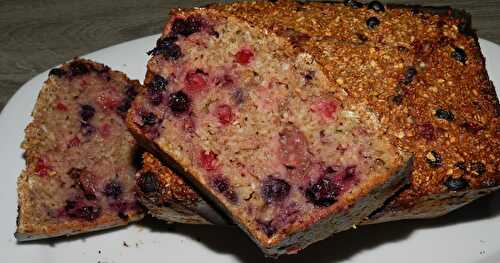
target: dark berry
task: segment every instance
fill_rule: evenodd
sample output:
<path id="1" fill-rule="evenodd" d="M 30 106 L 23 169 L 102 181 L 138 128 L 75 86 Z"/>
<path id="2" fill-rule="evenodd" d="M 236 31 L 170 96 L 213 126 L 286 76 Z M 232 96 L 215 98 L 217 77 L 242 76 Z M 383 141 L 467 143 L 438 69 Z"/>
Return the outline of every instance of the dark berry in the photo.
<path id="1" fill-rule="evenodd" d="M 142 116 L 143 125 L 145 126 L 148 125 L 153 125 L 157 123 L 157 118 L 155 114 L 151 112 L 150 112 L 143 115 Z"/>
<path id="2" fill-rule="evenodd" d="M 234 203 L 237 202 L 237 197 L 236 193 L 232 190 L 228 180 L 219 176 L 212 180 L 212 185 L 215 189 L 218 192 L 222 194 L 229 200 Z"/>
<path id="3" fill-rule="evenodd" d="M 270 221 L 265 221 L 257 220 L 257 222 L 261 228 L 264 233 L 269 237 L 273 236 L 277 231 L 276 227 L 272 225 L 272 220 Z"/>
<path id="4" fill-rule="evenodd" d="M 182 52 L 180 47 L 175 43 L 177 41 L 177 37 L 165 37 L 167 38 L 159 39 L 157 42 L 157 46 L 152 50 L 147 52 L 148 55 L 161 55 L 165 58 L 171 60 L 175 60 L 181 57 L 182 56 Z"/>
<path id="5" fill-rule="evenodd" d="M 54 68 L 49 71 L 49 76 L 53 76 L 62 77 L 66 74 L 66 71 L 62 70 L 64 69 L 58 68 Z"/>
<path id="6" fill-rule="evenodd" d="M 87 121 L 91 119 L 95 114 L 95 108 L 90 105 L 84 104 L 86 105 L 81 105 L 79 113 L 81 118 L 83 121 Z"/>
<path id="7" fill-rule="evenodd" d="M 464 21 L 458 25 L 458 29 L 461 34 L 468 36 L 472 36 L 474 33 L 474 32 L 471 28 L 470 22 Z"/>
<path id="8" fill-rule="evenodd" d="M 266 202 L 269 203 L 274 202 L 278 202 L 283 200 L 288 196 L 291 187 L 289 183 L 282 179 L 277 178 L 272 176 L 268 176 L 263 182 L 262 189 L 262 195 Z"/>
<path id="9" fill-rule="evenodd" d="M 76 202 L 72 200 L 66 200 L 66 204 L 64 208 L 65 212 L 67 212 L 67 213 L 76 207 Z"/>
<path id="10" fill-rule="evenodd" d="M 149 98 L 152 104 L 154 105 L 158 105 L 162 103 L 163 96 L 162 92 L 166 90 L 166 86 L 168 85 L 168 81 L 164 78 L 158 75 L 155 75 L 152 80 L 148 87 L 148 92 Z"/>
<path id="11" fill-rule="evenodd" d="M 474 174 L 481 176 L 482 175 L 486 172 L 486 166 L 481 162 L 471 162 L 469 166 L 469 170 Z"/>
<path id="12" fill-rule="evenodd" d="M 344 0 L 344 5 L 348 6 L 355 9 L 360 8 L 364 7 L 363 6 L 363 4 L 357 1 L 353 0 Z"/>
<path id="13" fill-rule="evenodd" d="M 403 101 L 403 95 L 399 94 L 394 96 L 393 96 L 391 100 L 393 100 L 391 101 L 397 105 L 401 105 Z"/>
<path id="14" fill-rule="evenodd" d="M 368 28 L 373 29 L 379 25 L 380 23 L 379 19 L 376 17 L 369 17 L 371 18 L 367 19 L 366 24 L 368 27 Z"/>
<path id="15" fill-rule="evenodd" d="M 356 174 L 356 166 L 354 165 L 350 165 L 352 166 L 347 166 L 345 169 L 345 174 L 344 179 L 350 178 L 355 176 Z"/>
<path id="16" fill-rule="evenodd" d="M 89 68 L 83 63 L 76 61 L 72 62 L 71 62 L 69 66 L 70 68 L 70 72 L 71 76 L 75 76 L 82 75 L 86 74 L 90 72 Z"/>
<path id="17" fill-rule="evenodd" d="M 461 178 L 455 179 L 451 177 L 449 177 L 444 183 L 445 186 L 449 189 L 453 191 L 456 191 L 464 189 L 468 187 L 469 185 L 467 181 L 465 179 Z"/>
<path id="18" fill-rule="evenodd" d="M 337 197 L 340 192 L 340 187 L 333 182 L 330 178 L 323 177 L 318 180 L 318 182 L 314 184 L 307 189 L 305 193 L 308 200 L 312 202 L 316 206 L 323 207 L 327 207 L 331 205 L 337 201 Z"/>
<path id="19" fill-rule="evenodd" d="M 136 97 L 138 94 L 138 93 L 134 86 L 126 86 L 125 90 L 125 94 L 128 98 L 132 99 Z"/>
<path id="20" fill-rule="evenodd" d="M 435 113 L 435 116 L 440 119 L 443 119 L 449 121 L 453 121 L 455 119 L 453 113 L 450 111 L 449 111 L 442 109 L 437 109 Z"/>
<path id="21" fill-rule="evenodd" d="M 172 112 L 177 113 L 183 113 L 189 110 L 190 104 L 190 100 L 187 94 L 182 91 L 177 91 L 179 92 L 172 93 L 169 97 L 169 106 Z"/>
<path id="22" fill-rule="evenodd" d="M 465 163 L 466 162 L 460 161 L 456 163 L 455 164 L 454 166 L 465 172 L 466 170 L 467 172 L 467 167 Z"/>
<path id="23" fill-rule="evenodd" d="M 131 106 L 132 101 L 128 96 L 121 101 L 119 106 L 116 109 L 116 110 L 122 117 L 128 111 Z"/>
<path id="24" fill-rule="evenodd" d="M 115 199 L 119 196 L 120 196 L 122 192 L 122 188 L 120 184 L 117 182 L 113 181 L 107 184 L 106 185 L 104 189 L 104 193 L 107 197 L 111 197 Z"/>
<path id="25" fill-rule="evenodd" d="M 81 122 L 81 125 L 80 130 L 83 136 L 88 136 L 92 135 L 95 131 L 96 130 L 95 127 L 90 124 L 86 122 Z"/>
<path id="26" fill-rule="evenodd" d="M 371 1 L 368 5 L 368 9 L 369 9 L 373 10 L 377 12 L 381 12 L 385 11 L 385 7 L 384 6 L 381 2 L 377 1 Z"/>
<path id="27" fill-rule="evenodd" d="M 410 67 L 408 68 L 407 68 L 404 74 L 403 84 L 407 85 L 407 84 L 411 83 L 414 77 L 417 73 L 417 71 L 414 67 Z"/>
<path id="28" fill-rule="evenodd" d="M 465 122 L 460 125 L 460 126 L 465 129 L 469 132 L 474 133 L 476 133 L 484 129 L 485 128 L 476 123 L 470 122 Z"/>
<path id="29" fill-rule="evenodd" d="M 159 184 L 154 174 L 150 172 L 144 172 L 146 173 L 142 173 L 138 180 L 138 184 L 141 191 L 147 194 L 147 193 L 151 193 L 156 192 L 159 190 Z"/>
<path id="30" fill-rule="evenodd" d="M 432 150 L 433 151 L 428 152 L 426 156 L 425 157 L 428 164 L 431 168 L 436 168 L 441 166 L 442 164 L 442 157 L 436 151 Z"/>
<path id="31" fill-rule="evenodd" d="M 463 49 L 456 47 L 454 50 L 451 54 L 452 57 L 456 60 L 462 63 L 465 63 L 467 58 L 465 51 Z"/>
<path id="32" fill-rule="evenodd" d="M 425 139 L 428 140 L 430 140 L 434 139 L 435 135 L 434 130 L 434 126 L 430 123 L 425 123 L 417 126 L 417 130 L 420 136 Z"/>
<path id="33" fill-rule="evenodd" d="M 201 31 L 203 24 L 202 20 L 200 18 L 191 16 L 186 19 L 180 18 L 175 19 L 172 24 L 171 30 L 171 34 L 172 36 L 181 35 L 185 37 L 186 37 L 194 33 Z"/>
<path id="34" fill-rule="evenodd" d="M 73 179 L 78 179 L 83 171 L 82 169 L 78 168 L 72 168 L 66 173 Z"/>

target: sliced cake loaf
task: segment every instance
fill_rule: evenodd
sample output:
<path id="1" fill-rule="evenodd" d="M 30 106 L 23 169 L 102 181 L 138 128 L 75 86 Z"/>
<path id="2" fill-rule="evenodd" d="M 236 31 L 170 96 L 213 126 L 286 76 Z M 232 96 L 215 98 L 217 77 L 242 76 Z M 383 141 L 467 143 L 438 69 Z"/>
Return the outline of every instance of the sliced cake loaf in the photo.
<path id="1" fill-rule="evenodd" d="M 112 71 L 109 67 L 87 60 L 77 59 L 50 71 L 48 79 L 41 90 L 33 112 L 33 120 L 25 130 L 26 136 L 22 146 L 24 150 L 27 164 L 18 181 L 18 197 L 19 205 L 16 238 L 21 241 L 82 233 L 122 225 L 142 218 L 142 211 L 136 201 L 133 159 L 136 142 L 125 126 L 124 118 L 132 100 L 139 91 L 139 83 L 128 79 L 123 73 Z"/>
<path id="2" fill-rule="evenodd" d="M 324 67 L 328 77 L 347 91 L 350 97 L 367 104 L 367 109 L 376 113 L 392 143 L 403 151 L 413 152 L 416 158 L 410 186 L 389 201 L 366 222 L 371 223 L 404 219 L 433 217 L 445 214 L 499 188 L 500 176 L 499 168 L 500 144 L 500 107 L 495 90 L 488 77 L 476 34 L 471 28 L 470 16 L 464 12 L 445 7 L 434 8 L 429 7 L 394 5 L 384 5 L 377 1 L 373 1 L 366 5 L 356 1 L 345 1 L 341 3 L 301 3 L 296 1 L 281 0 L 275 1 L 243 2 L 212 7 L 232 14 L 252 24 L 289 39 L 295 48 L 309 53 Z"/>
<path id="3" fill-rule="evenodd" d="M 328 80 L 322 69 L 310 55 L 292 47 L 287 40 L 249 24 L 224 12 L 202 8 L 191 10 L 175 10 L 156 46 L 151 52 L 144 92 L 137 96 L 128 115 L 128 125 L 138 140 L 152 151 L 160 154 L 222 209 L 256 241 L 266 254 L 273 256 L 286 253 L 295 253 L 311 243 L 325 238 L 338 231 L 346 230 L 366 217 L 406 182 L 406 176 L 411 165 L 411 157 L 390 144 L 383 134 L 384 130 L 373 113 L 367 110 L 364 103 L 354 102 L 342 88 Z"/>

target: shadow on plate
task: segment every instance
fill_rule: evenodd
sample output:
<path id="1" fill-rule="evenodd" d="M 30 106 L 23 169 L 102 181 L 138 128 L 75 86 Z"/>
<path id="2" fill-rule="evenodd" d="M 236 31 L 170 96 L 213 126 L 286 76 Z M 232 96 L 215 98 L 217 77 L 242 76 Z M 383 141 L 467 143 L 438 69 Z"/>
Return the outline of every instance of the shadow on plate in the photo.
<path id="1" fill-rule="evenodd" d="M 259 250 L 245 234 L 234 227 L 225 227 L 181 225 L 168 225 L 156 219 L 148 218 L 140 224 L 156 232 L 173 232 L 181 234 L 198 241 L 217 253 L 231 254 L 237 257 L 242 263 L 259 262 L 285 262 L 290 263 L 311 261 L 313 258 L 315 263 L 335 262 L 345 260 L 364 250 L 369 250 L 386 243 L 396 242 L 407 238 L 413 231 L 421 229 L 430 229 L 500 216 L 500 206 L 494 204 L 500 203 L 500 193 L 497 192 L 472 203 L 443 217 L 432 219 L 390 222 L 391 226 L 387 227 L 387 223 L 360 227 L 356 230 L 339 233 L 328 239 L 314 244 L 304 250 L 299 255 L 283 256 L 277 260 L 265 258 Z"/>
<path id="2" fill-rule="evenodd" d="M 233 226 L 219 226 L 167 224 L 162 221 L 149 217 L 137 224 L 156 232 L 174 232 L 185 236 L 191 239 L 196 240 L 215 252 L 233 255 L 242 263 L 259 262 L 285 263 L 304 262 L 314 259 L 315 263 L 335 262 L 345 260 L 362 251 L 373 249 L 380 245 L 405 239 L 414 231 L 420 229 L 430 229 L 500 216 L 500 206 L 494 204 L 500 203 L 500 192 L 497 192 L 440 218 L 433 219 L 390 222 L 391 226 L 387 227 L 386 223 L 359 227 L 354 231 L 345 231 L 323 241 L 314 244 L 304 250 L 299 255 L 283 256 L 277 260 L 266 258 L 245 234 Z M 21 245 L 42 244 L 54 246 L 62 242 L 67 242 L 85 239 L 94 235 L 102 235 L 115 229 L 110 229 L 68 237 L 61 237 L 44 240 L 17 243 Z"/>

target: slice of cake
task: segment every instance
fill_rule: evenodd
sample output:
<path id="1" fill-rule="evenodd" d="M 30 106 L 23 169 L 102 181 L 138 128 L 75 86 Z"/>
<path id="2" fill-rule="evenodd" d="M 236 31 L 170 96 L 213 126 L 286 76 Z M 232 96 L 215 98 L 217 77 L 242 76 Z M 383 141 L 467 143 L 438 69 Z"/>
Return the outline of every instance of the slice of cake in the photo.
<path id="1" fill-rule="evenodd" d="M 160 154 L 207 196 L 231 217 L 268 255 L 275 256 L 286 253 L 295 253 L 309 244 L 351 227 L 361 221 L 404 184 L 411 164 L 411 157 L 393 146 L 384 134 L 385 129 L 363 102 L 355 101 L 338 84 L 329 81 L 322 68 L 310 55 L 292 47 L 287 39 L 251 25 L 224 12 L 202 8 L 191 10 L 175 10 L 156 46 L 151 52 L 144 92 L 137 96 L 128 115 L 128 124 L 133 134 L 149 149 Z"/>
<path id="2" fill-rule="evenodd" d="M 18 200 L 19 204 L 16 237 L 18 241 L 30 240 L 81 233 L 123 225 L 142 218 L 142 211 L 136 201 L 133 159 L 136 142 L 125 126 L 124 118 L 133 98 L 137 95 L 140 86 L 138 82 L 130 80 L 122 73 L 112 70 L 108 67 L 88 60 L 76 59 L 52 70 L 39 95 L 32 115 L 33 119 L 25 130 L 26 136 L 22 146 L 24 150 L 27 164 L 18 181 Z"/>

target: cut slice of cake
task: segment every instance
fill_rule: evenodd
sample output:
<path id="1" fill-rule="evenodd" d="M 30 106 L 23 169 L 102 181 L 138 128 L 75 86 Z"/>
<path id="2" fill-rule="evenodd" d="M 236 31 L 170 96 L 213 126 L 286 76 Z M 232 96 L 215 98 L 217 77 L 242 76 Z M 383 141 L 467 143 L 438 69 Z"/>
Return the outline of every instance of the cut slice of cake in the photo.
<path id="1" fill-rule="evenodd" d="M 225 212 L 256 242 L 267 255 L 275 256 L 287 253 L 295 253 L 313 242 L 323 239 L 336 232 L 348 229 L 366 217 L 404 184 L 411 165 L 411 156 L 395 148 L 386 137 L 376 115 L 367 110 L 363 102 L 353 100 L 338 84 L 329 81 L 322 68 L 310 55 L 292 47 L 288 41 L 262 28 L 257 28 L 224 12 L 202 8 L 174 11 L 157 45 L 151 52 L 144 92 L 137 96 L 127 117 L 129 128 L 141 143 L 170 163 Z"/>
<path id="2" fill-rule="evenodd" d="M 135 190 L 135 176 L 136 169 L 133 164 L 134 152 L 137 146 L 134 139 L 127 129 L 124 118 L 132 100 L 139 91 L 139 82 L 130 80 L 122 73 L 113 71 L 108 67 L 88 60 L 76 59 L 50 71 L 48 79 L 41 90 L 32 115 L 33 119 L 25 131 L 26 135 L 22 147 L 25 151 L 26 167 L 18 180 L 18 200 L 19 204 L 16 237 L 18 241 L 30 240 L 81 233 L 123 225 L 142 218 L 142 210 L 136 201 Z"/>

